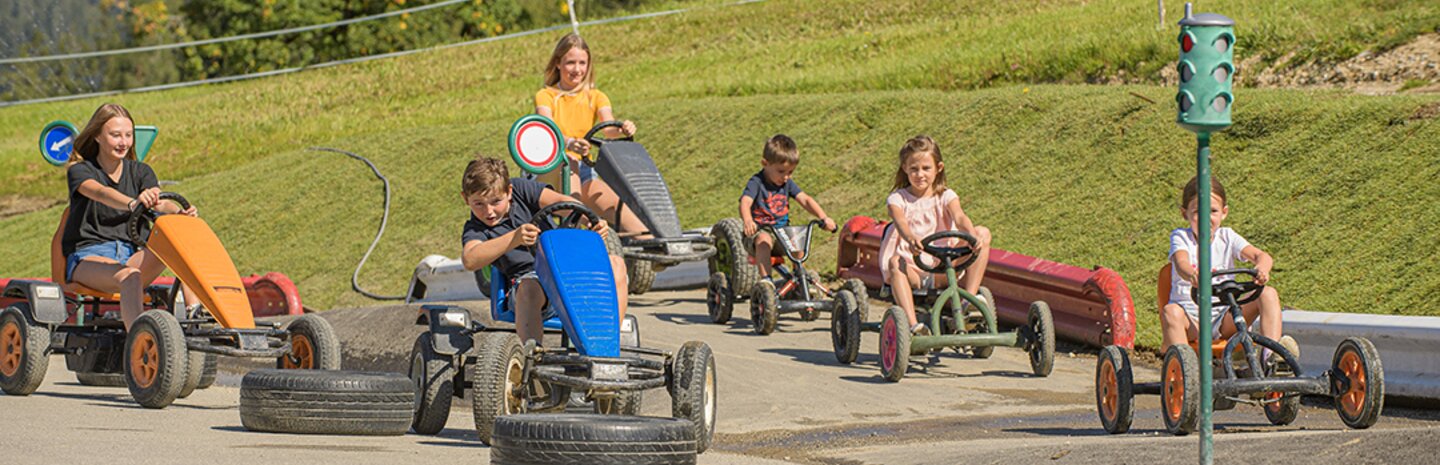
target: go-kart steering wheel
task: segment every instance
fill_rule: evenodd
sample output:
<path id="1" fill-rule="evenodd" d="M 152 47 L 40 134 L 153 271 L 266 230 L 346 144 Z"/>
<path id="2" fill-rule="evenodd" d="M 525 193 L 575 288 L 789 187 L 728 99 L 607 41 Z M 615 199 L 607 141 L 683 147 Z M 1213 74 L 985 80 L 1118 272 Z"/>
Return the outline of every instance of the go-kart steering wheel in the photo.
<path id="1" fill-rule="evenodd" d="M 961 231 L 942 231 L 926 237 L 920 242 L 924 251 L 939 259 L 940 263 L 933 267 L 925 265 L 918 250 L 913 252 L 913 257 L 915 265 L 925 271 L 932 273 L 942 273 L 949 267 L 953 266 L 958 269 L 968 268 L 978 257 L 977 250 L 978 250 L 977 241 L 973 236 Z M 958 247 L 943 247 L 932 244 L 938 239 L 958 238 L 969 244 Z M 955 260 L 961 260 L 961 264 L 953 264 Z"/>
<path id="2" fill-rule="evenodd" d="M 534 214 L 531 223 L 537 226 L 542 232 L 557 229 L 587 229 L 580 225 L 581 218 L 587 219 L 591 225 L 600 223 L 600 217 L 587 207 L 579 202 L 563 201 L 542 208 Z M 561 219 L 554 218 L 554 213 L 560 210 L 571 210 L 570 214 Z"/>
<path id="3" fill-rule="evenodd" d="M 131 242 L 138 248 L 142 248 L 148 243 L 148 237 L 142 237 L 140 233 L 142 221 L 147 226 L 164 213 L 159 212 L 137 203 L 135 209 L 131 211 L 126 227 Z M 191 205 L 184 197 L 177 193 L 169 192 L 162 192 L 158 198 L 162 201 L 169 200 L 179 204 L 182 210 L 190 209 Z"/>
<path id="4" fill-rule="evenodd" d="M 596 134 L 601 134 L 604 129 L 611 127 L 619 128 L 623 127 L 623 121 L 619 120 L 611 120 L 598 123 L 594 126 L 585 134 L 584 139 L 596 145 L 600 145 L 608 141 L 622 140 L 623 141 L 633 141 L 633 136 L 629 136 L 617 139 L 601 138 L 596 138 Z"/>
<path id="5" fill-rule="evenodd" d="M 1259 275 L 1254 269 L 1227 269 L 1212 272 L 1212 279 L 1229 276 L 1232 278 L 1213 284 L 1212 291 L 1212 299 L 1220 299 L 1222 303 L 1226 302 L 1221 298 L 1226 295 L 1233 296 L 1237 305 L 1243 305 L 1257 300 L 1265 286 L 1253 280 Z M 1191 298 L 1197 305 L 1200 303 L 1199 298 L 1198 287 L 1191 287 Z M 1251 277 L 1251 281 L 1239 281 L 1232 277 L 1237 275 L 1247 275 Z"/>

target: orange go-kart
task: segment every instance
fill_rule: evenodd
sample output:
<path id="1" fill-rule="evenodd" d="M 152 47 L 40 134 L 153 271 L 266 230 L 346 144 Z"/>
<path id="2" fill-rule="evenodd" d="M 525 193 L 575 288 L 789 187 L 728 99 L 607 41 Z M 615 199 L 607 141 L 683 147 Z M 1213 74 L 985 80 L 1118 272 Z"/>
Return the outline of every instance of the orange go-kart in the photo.
<path id="1" fill-rule="evenodd" d="M 1232 409 L 1238 402 L 1262 406 L 1268 420 L 1275 425 L 1288 425 L 1296 419 L 1302 395 L 1331 398 L 1341 421 L 1354 430 L 1368 428 L 1377 421 L 1384 399 L 1384 375 L 1379 353 L 1370 341 L 1362 337 L 1345 338 L 1336 349 L 1330 369 L 1308 377 L 1291 350 L 1251 329 L 1242 316 L 1241 306 L 1259 298 L 1264 286 L 1255 281 L 1256 271 L 1246 269 L 1228 269 L 1215 271 L 1213 328 L 1219 328 L 1228 318 L 1236 329 L 1234 334 L 1223 336 L 1218 331 L 1203 345 L 1192 338 L 1188 348 L 1178 345 L 1168 347 L 1163 358 L 1162 381 L 1153 383 L 1134 383 L 1128 354 L 1122 346 L 1106 346 L 1099 355 L 1096 374 L 1096 405 L 1103 427 L 1108 433 L 1117 434 L 1129 431 L 1134 411 L 1133 397 L 1138 394 L 1160 395 L 1161 413 L 1167 432 L 1180 436 L 1195 431 L 1199 423 L 1201 384 L 1198 352 L 1205 346 L 1212 352 L 1213 379 L 1212 390 L 1214 410 Z M 1171 290 L 1171 265 L 1167 264 L 1160 271 L 1157 290 L 1159 309 L 1167 303 Z M 1283 363 L 1260 359 L 1260 347 L 1268 348 L 1283 359 Z"/>
<path id="2" fill-rule="evenodd" d="M 257 328 L 239 273 L 218 238 L 203 220 L 185 215 L 164 215 L 141 207 L 132 212 L 127 228 L 132 242 L 153 252 L 177 277 L 177 281 L 190 289 L 202 306 L 176 305 L 181 285 L 146 287 L 143 312 L 126 332 L 118 308 L 119 295 L 99 292 L 65 280 L 58 233 L 52 245 L 52 281 L 14 279 L 6 284 L 0 298 L 5 307 L 0 313 L 0 390 L 11 395 L 29 395 L 39 387 L 47 371 L 51 354 L 65 354 L 67 367 L 83 380 L 100 376 L 122 376 L 136 402 L 148 408 L 163 408 L 199 387 L 207 363 L 213 367 L 215 355 L 276 359 L 278 368 L 339 370 L 339 343 L 329 323 L 315 315 L 305 315 L 282 328 L 277 324 Z M 188 208 L 190 203 L 176 193 L 163 193 L 160 198 Z M 147 238 L 141 235 L 144 225 L 154 223 Z"/>

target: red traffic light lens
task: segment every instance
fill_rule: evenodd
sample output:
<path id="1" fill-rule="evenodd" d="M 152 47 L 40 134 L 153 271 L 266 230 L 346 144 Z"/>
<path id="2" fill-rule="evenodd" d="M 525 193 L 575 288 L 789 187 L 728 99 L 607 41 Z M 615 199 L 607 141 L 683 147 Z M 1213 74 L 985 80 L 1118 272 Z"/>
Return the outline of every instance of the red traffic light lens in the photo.
<path id="1" fill-rule="evenodd" d="M 1190 52 L 1194 45 L 1194 41 L 1190 34 L 1187 33 L 1182 35 L 1181 43 L 1182 51 L 1186 53 Z"/>

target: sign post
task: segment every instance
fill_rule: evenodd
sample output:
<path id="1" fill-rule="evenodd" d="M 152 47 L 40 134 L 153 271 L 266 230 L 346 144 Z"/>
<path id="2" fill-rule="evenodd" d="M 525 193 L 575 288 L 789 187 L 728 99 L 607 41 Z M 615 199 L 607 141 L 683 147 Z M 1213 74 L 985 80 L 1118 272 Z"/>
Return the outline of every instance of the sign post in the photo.
<path id="1" fill-rule="evenodd" d="M 569 176 L 569 165 L 566 161 L 561 132 L 556 124 L 549 118 L 536 114 L 531 114 L 520 118 L 513 124 L 508 137 L 508 144 L 510 153 L 515 162 L 525 171 L 535 175 L 541 175 L 552 171 L 558 167 L 562 170 L 561 194 L 570 195 Z"/>
<path id="2" fill-rule="evenodd" d="M 71 123 L 61 120 L 57 120 L 46 125 L 42 130 L 39 140 L 39 147 L 44 160 L 55 166 L 62 166 L 67 163 L 74 148 L 74 136 L 79 133 Z"/>

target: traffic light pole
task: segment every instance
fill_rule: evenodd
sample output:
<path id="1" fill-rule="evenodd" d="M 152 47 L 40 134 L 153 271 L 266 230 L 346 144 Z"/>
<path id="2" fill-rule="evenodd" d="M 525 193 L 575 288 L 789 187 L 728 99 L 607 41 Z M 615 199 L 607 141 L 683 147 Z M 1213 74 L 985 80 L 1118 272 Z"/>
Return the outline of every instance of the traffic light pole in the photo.
<path id="1" fill-rule="evenodd" d="M 1213 463 L 1213 380 L 1211 340 L 1212 336 L 1212 288 L 1211 284 L 1212 274 L 1211 234 L 1210 217 L 1211 203 L 1210 132 L 1197 132 L 1197 231 L 1199 314 L 1199 327 L 1200 403 L 1200 465 L 1209 465 Z"/>

